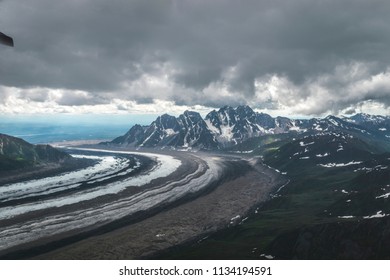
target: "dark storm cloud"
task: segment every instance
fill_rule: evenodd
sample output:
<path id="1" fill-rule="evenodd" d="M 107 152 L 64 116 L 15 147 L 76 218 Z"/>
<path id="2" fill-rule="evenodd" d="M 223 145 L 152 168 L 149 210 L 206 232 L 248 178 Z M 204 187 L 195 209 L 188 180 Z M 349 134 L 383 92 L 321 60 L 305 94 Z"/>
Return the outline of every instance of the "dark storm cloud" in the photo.
<path id="1" fill-rule="evenodd" d="M 16 86 L 44 86 L 56 88 L 62 88 L 103 91 L 116 88 L 125 79 L 136 79 L 142 70 L 145 60 L 152 56 L 156 62 L 153 50 L 148 50 L 144 48 L 150 29 L 159 22 L 156 18 L 160 13 L 158 5 L 154 5 L 153 10 L 143 6 L 142 2 L 128 4 L 124 1 L 59 1 L 37 0 L 33 4 L 28 1 L 21 1 L 7 2 L 3 5 L 2 16 L 18 41 L 15 52 L 1 55 L 1 64 L 11 66 L 0 70 L 3 78 L 2 84 Z M 152 65 L 145 64 L 146 71 L 151 71 Z"/>
<path id="2" fill-rule="evenodd" d="M 106 98 L 121 97 L 129 84 L 140 79 L 144 74 L 160 76 L 164 74 L 164 65 L 170 65 L 169 79 L 174 85 L 169 93 L 163 94 L 159 93 L 125 92 L 126 99 L 150 102 L 153 98 L 174 99 L 178 104 L 219 106 L 229 102 L 237 104 L 252 100 L 256 91 L 255 80 L 274 75 L 284 77 L 301 90 L 290 96 L 283 96 L 293 100 L 307 97 L 314 93 L 307 89 L 312 80 L 318 82 L 322 76 L 334 75 L 325 82 L 321 82 L 334 96 L 336 104 L 326 106 L 338 110 L 355 103 L 370 99 L 390 105 L 387 86 L 341 100 L 337 99 L 354 79 L 339 82 L 335 75 L 338 66 L 359 63 L 365 66 L 365 75 L 360 80 L 388 71 L 390 60 L 388 53 L 390 38 L 390 2 L 386 0 L 294 0 L 249 0 L 245 1 L 219 0 L 214 1 L 196 0 L 127 1 L 123 0 L 104 1 L 100 0 L 68 1 L 37 0 L 33 2 L 26 0 L 15 1 L 1 1 L 0 15 L 2 28 L 14 37 L 16 44 L 14 50 L 0 49 L 0 84 L 5 86 L 63 88 L 90 92 L 89 96 L 75 95 L 63 99 L 61 104 L 104 103 Z M 212 96 L 200 92 L 214 84 L 222 84 L 230 91 L 238 93 L 233 97 Z M 186 97 L 183 89 L 189 89 Z"/>

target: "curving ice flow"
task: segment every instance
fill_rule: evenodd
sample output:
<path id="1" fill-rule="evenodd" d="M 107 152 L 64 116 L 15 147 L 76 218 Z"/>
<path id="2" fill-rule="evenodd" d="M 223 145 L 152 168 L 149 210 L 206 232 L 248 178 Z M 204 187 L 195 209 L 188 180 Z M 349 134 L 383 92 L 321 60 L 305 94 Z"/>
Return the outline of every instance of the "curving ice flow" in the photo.
<path id="1" fill-rule="evenodd" d="M 126 168 L 130 162 L 127 158 L 122 158 L 114 156 L 100 156 L 78 155 L 71 155 L 76 158 L 83 158 L 96 160 L 97 163 L 87 168 L 78 171 L 68 172 L 55 176 L 40 179 L 24 181 L 19 183 L 10 184 L 0 187 L 0 202 L 4 202 L 17 199 L 21 199 L 35 196 L 52 194 L 60 191 L 73 189 L 79 187 L 81 183 L 86 182 L 89 184 L 109 179 L 119 175 L 126 175 L 135 169 L 133 168 L 129 168 L 117 175 L 117 173 Z M 140 163 L 137 158 L 135 168 L 139 167 Z"/>
<path id="2" fill-rule="evenodd" d="M 147 155 L 154 158 L 157 163 L 151 171 L 147 174 L 143 174 L 117 181 L 112 183 L 104 184 L 92 189 L 86 189 L 73 194 L 57 198 L 23 204 L 24 205 L 5 207 L 1 208 L 0 219 L 8 219 L 18 215 L 24 214 L 33 211 L 56 207 L 61 207 L 67 205 L 75 204 L 80 202 L 94 199 L 106 195 L 119 193 L 129 187 L 140 186 L 150 183 L 153 180 L 170 175 L 173 172 L 180 166 L 181 162 L 173 157 L 165 155 L 158 155 L 142 153 L 136 153 L 138 154 Z M 99 152 L 109 152 L 104 150 L 99 150 Z M 126 154 L 136 154 L 134 153 L 126 152 Z M 33 182 L 35 186 L 36 182 Z"/>
<path id="3" fill-rule="evenodd" d="M 88 208 L 80 209 L 67 213 L 30 219 L 22 223 L 19 223 L 9 226 L 0 232 L 0 250 L 6 249 L 16 245 L 39 239 L 46 236 L 51 236 L 74 230 L 86 228 L 95 228 L 140 211 L 146 210 L 175 201 L 183 197 L 187 194 L 197 192 L 219 178 L 221 174 L 221 166 L 216 159 L 206 157 L 198 160 L 198 167 L 194 172 L 186 174 L 174 181 L 168 181 L 162 182 L 158 187 L 141 189 L 142 191 L 133 195 L 118 198 L 114 203 L 104 203 L 97 206 L 91 206 Z M 0 213 L 1 219 L 28 212 L 49 207 L 57 207 L 71 203 L 105 194 L 109 192 L 117 192 L 124 189 L 129 185 L 141 186 L 148 183 L 157 178 L 165 177 L 177 169 L 180 165 L 181 161 L 170 156 L 157 154 L 137 153 L 138 154 L 147 155 L 154 158 L 158 163 L 149 173 L 113 183 L 107 186 L 91 192 L 77 195 L 66 198 L 47 201 L 40 204 L 30 204 L 15 208 L 10 208 Z"/>

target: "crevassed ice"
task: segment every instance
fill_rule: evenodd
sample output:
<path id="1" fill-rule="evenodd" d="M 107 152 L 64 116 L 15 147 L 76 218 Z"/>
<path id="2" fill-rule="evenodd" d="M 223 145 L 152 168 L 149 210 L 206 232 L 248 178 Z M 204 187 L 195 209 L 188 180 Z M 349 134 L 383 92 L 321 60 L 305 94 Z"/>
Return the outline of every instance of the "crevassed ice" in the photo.
<path id="1" fill-rule="evenodd" d="M 39 179 L 23 181 L 18 183 L 10 184 L 0 187 L 0 200 L 4 202 L 9 200 L 30 197 L 35 195 L 50 194 L 62 190 L 74 188 L 79 186 L 81 182 L 85 182 L 91 180 L 105 178 L 118 172 L 128 166 L 129 160 L 125 158 L 121 158 L 113 156 L 100 156 L 78 155 L 72 155 L 73 157 L 80 158 L 93 159 L 99 161 L 95 164 L 87 168 L 76 171 L 63 173 L 59 175 Z"/>
<path id="2" fill-rule="evenodd" d="M 188 193 L 196 192 L 208 185 L 212 181 L 219 177 L 221 169 L 219 164 L 213 159 L 207 158 L 207 165 L 200 164 L 195 172 L 187 175 L 183 178 L 177 181 L 169 182 L 159 188 L 149 189 L 135 195 L 121 198 L 114 203 L 105 204 L 98 207 L 75 211 L 70 213 L 35 219 L 22 224 L 17 224 L 7 228 L 5 231 L 0 231 L 0 239 L 4 241 L 0 245 L 0 249 L 14 246 L 18 244 L 41 238 L 46 236 L 68 231 L 68 230 L 104 224 L 113 220 L 121 218 L 141 210 L 145 210 L 165 202 L 173 201 Z"/>
<path id="3" fill-rule="evenodd" d="M 93 199 L 105 195 L 118 193 L 131 186 L 141 186 L 149 183 L 155 179 L 167 176 L 173 172 L 181 165 L 181 161 L 169 156 L 144 153 L 133 153 L 127 152 L 127 154 L 140 154 L 152 156 L 156 158 L 157 164 L 148 174 L 143 174 L 108 184 L 105 184 L 91 190 L 86 190 L 64 197 L 49 199 L 44 201 L 25 204 L 15 207 L 4 207 L 0 213 L 0 219 L 6 219 L 18 215 L 34 211 L 55 207 L 60 207 Z M 105 150 L 97 150 L 101 152 Z"/>

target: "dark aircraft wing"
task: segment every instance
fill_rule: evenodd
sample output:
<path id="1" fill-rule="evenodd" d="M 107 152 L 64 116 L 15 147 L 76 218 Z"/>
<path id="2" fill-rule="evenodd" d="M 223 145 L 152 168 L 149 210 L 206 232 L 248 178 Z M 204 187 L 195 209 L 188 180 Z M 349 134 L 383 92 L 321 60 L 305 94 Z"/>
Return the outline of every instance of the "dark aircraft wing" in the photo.
<path id="1" fill-rule="evenodd" d="M 10 37 L 1 32 L 0 33 L 0 44 L 2 44 L 13 47 L 14 45 L 13 39 Z"/>

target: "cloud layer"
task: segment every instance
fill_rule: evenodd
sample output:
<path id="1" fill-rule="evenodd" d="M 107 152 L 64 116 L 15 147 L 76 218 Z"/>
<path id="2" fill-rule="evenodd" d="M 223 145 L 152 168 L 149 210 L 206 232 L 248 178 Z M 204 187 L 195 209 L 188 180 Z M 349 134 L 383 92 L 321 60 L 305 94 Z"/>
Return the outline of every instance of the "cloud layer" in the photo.
<path id="1" fill-rule="evenodd" d="M 154 111 L 156 104 L 171 103 L 179 108 L 199 106 L 203 108 L 247 104 L 262 110 L 287 114 L 316 115 L 358 111 L 364 109 L 389 113 L 390 99 L 390 58 L 388 51 L 390 40 L 390 2 L 383 0 L 364 1 L 360 0 L 282 0 L 248 0 L 244 1 L 222 0 L 169 0 L 153 1 L 97 0 L 67 1 L 51 0 L 19 1 L 3 0 L 0 4 L 0 25 L 3 31 L 15 37 L 15 48 L 0 47 L 0 113 L 15 111 L 15 104 L 50 110 L 87 112 L 108 110 L 129 111 L 139 108 Z"/>

